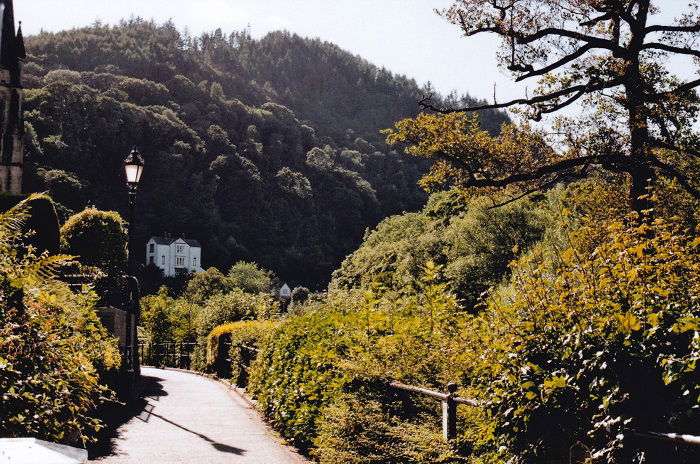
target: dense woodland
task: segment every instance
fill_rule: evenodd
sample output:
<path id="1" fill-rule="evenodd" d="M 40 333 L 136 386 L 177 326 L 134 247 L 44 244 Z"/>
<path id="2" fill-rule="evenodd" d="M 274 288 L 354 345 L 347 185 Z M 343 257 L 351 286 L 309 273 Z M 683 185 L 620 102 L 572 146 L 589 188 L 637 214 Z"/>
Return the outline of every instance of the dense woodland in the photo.
<path id="1" fill-rule="evenodd" d="M 26 43 L 30 56 L 25 67 L 27 164 L 25 188 L 30 191 L 48 191 L 67 215 L 91 204 L 99 209 L 125 212 L 127 204 L 121 162 L 135 144 L 146 159 L 146 170 L 139 192 L 135 231 L 138 244 L 166 231 L 202 241 L 204 265 L 227 269 L 237 260 L 253 260 L 292 282 L 318 288 L 329 281 L 331 271 L 359 244 L 366 229 L 388 215 L 419 209 L 427 197 L 416 184 L 428 165 L 424 160 L 406 157 L 386 145 L 379 131 L 418 112 L 417 101 L 433 89 L 378 67 L 331 44 L 278 31 L 256 41 L 241 31 L 225 36 L 220 30 L 194 38 L 180 33 L 170 24 L 159 25 L 134 18 L 115 27 L 97 24 L 93 27 L 29 37 Z M 495 111 L 482 118 L 487 128 L 496 132 L 506 116 Z M 445 101 L 473 101 L 451 95 Z"/>

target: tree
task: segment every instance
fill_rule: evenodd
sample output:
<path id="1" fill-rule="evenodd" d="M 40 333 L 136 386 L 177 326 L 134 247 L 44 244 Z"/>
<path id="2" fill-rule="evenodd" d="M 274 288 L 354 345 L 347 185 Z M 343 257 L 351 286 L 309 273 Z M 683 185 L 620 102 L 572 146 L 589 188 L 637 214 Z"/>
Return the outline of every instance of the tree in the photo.
<path id="1" fill-rule="evenodd" d="M 228 277 L 232 286 L 238 288 L 248 293 L 261 293 L 269 291 L 272 286 L 273 275 L 270 271 L 260 268 L 256 263 L 240 261 L 232 266 L 228 273 Z"/>
<path id="2" fill-rule="evenodd" d="M 538 186 L 553 182 L 563 175 L 582 174 L 596 166 L 626 174 L 630 180 L 629 200 L 631 209 L 638 212 L 650 207 L 647 190 L 659 175 L 673 179 L 698 199 L 700 192 L 689 165 L 697 165 L 700 154 L 698 135 L 692 128 L 700 109 L 696 88 L 700 85 L 700 79 L 685 82 L 671 74 L 667 65 L 671 58 L 677 56 L 699 60 L 700 50 L 692 47 L 700 34 L 698 6 L 694 0 L 681 18 L 667 25 L 654 24 L 652 17 L 663 8 L 650 0 L 457 0 L 440 14 L 461 28 L 465 35 L 495 34 L 502 40 L 499 62 L 509 70 L 517 82 L 539 77 L 539 83 L 533 94 L 510 101 L 445 108 L 426 97 L 420 102 L 423 107 L 445 115 L 463 114 L 492 109 L 515 108 L 534 121 L 573 105 L 580 105 L 585 112 L 578 118 L 557 118 L 554 128 L 563 149 L 555 156 L 531 157 L 523 164 L 492 169 L 482 164 L 483 159 L 504 148 L 486 144 L 466 145 L 456 152 L 434 150 L 429 154 L 442 160 L 443 166 L 458 170 L 465 185 L 472 187 L 501 187 L 524 181 L 534 182 Z M 392 140 L 415 144 L 410 135 L 422 135 L 421 141 L 442 140 L 431 132 L 430 118 L 415 121 L 412 134 L 400 129 Z"/>
<path id="3" fill-rule="evenodd" d="M 303 304 L 309 298 L 310 292 L 308 288 L 299 286 L 294 288 L 291 294 L 291 300 L 293 304 Z"/>
<path id="4" fill-rule="evenodd" d="M 193 278 L 189 281 L 186 289 L 186 293 L 190 301 L 197 304 L 204 304 L 207 300 L 213 296 L 227 293 L 233 289 L 233 286 L 228 278 L 221 273 L 218 269 L 211 267 L 205 271 L 195 274 Z"/>
<path id="5" fill-rule="evenodd" d="M 118 213 L 111 211 L 101 211 L 94 208 L 88 208 L 83 211 L 70 217 L 61 229 L 61 248 L 64 253 L 78 256 L 78 260 L 84 265 L 95 266 L 108 273 L 119 273 L 125 270 L 127 260 L 126 237 L 124 222 Z"/>

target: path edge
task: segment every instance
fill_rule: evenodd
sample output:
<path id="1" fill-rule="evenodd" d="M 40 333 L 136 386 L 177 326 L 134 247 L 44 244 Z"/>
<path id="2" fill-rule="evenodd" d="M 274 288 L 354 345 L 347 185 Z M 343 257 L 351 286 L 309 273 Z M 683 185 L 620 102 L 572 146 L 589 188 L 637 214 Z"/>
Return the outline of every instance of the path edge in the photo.
<path id="1" fill-rule="evenodd" d="M 159 367 L 147 365 L 142 365 L 141 367 L 174 371 L 201 376 L 221 383 L 232 391 L 252 408 L 258 415 L 264 424 L 274 431 L 277 439 L 280 444 L 293 454 L 300 464 L 312 464 L 315 462 L 307 458 L 300 453 L 298 449 L 281 440 L 283 440 L 277 431 L 260 414 L 258 408 L 258 402 L 246 394 L 245 390 L 232 383 L 228 380 L 220 378 L 215 374 L 211 374 L 193 370 L 169 367 Z"/>

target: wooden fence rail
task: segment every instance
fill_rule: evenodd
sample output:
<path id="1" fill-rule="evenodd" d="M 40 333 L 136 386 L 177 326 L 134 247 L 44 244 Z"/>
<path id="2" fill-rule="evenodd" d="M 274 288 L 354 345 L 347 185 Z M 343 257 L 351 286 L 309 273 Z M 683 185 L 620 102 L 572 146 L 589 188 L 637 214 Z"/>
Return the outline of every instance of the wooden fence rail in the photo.
<path id="1" fill-rule="evenodd" d="M 457 438 L 457 404 L 461 404 L 480 407 L 482 405 L 476 400 L 463 398 L 455 396 L 458 387 L 456 383 L 449 383 L 447 386 L 447 392 L 443 393 L 416 386 L 395 382 L 390 382 L 389 386 L 396 389 L 421 394 L 442 401 L 442 421 L 443 439 L 448 442 Z"/>

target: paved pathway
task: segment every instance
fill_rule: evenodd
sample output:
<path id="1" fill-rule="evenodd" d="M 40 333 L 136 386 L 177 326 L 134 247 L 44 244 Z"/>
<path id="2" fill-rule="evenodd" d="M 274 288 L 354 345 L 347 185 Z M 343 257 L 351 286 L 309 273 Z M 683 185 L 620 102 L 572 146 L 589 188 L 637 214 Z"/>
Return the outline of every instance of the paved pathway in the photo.
<path id="1" fill-rule="evenodd" d="M 282 444 L 261 420 L 256 412 L 244 399 L 219 382 L 195 375 L 177 371 L 142 368 L 146 388 L 144 395 L 147 403 L 139 415 L 133 418 L 118 429 L 111 455 L 90 462 L 103 464 L 168 463 L 300 464 L 307 462 Z"/>

